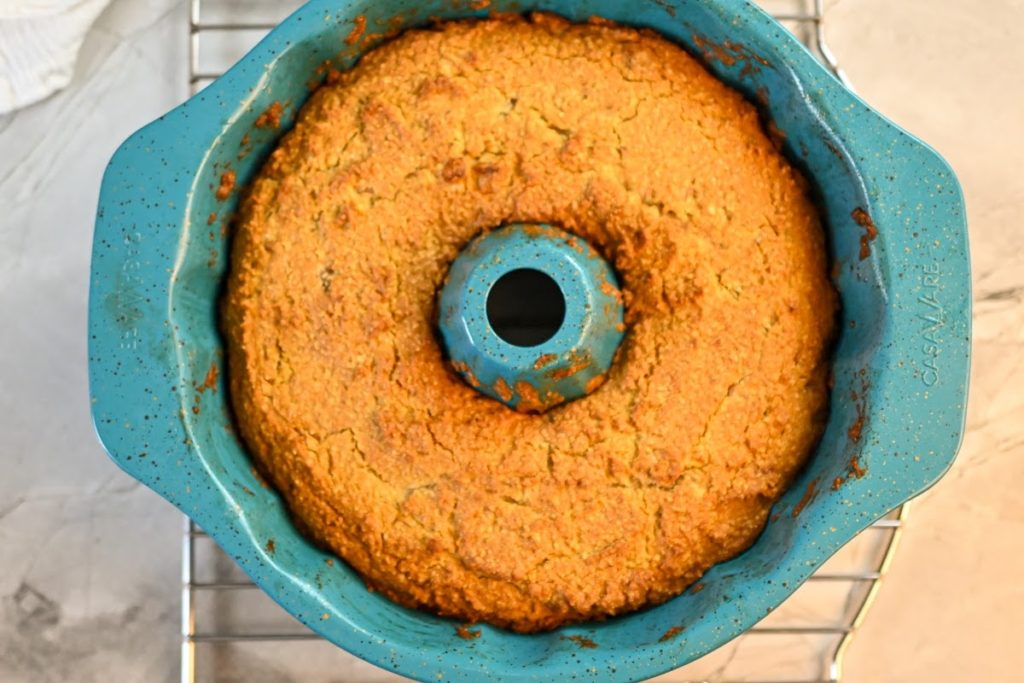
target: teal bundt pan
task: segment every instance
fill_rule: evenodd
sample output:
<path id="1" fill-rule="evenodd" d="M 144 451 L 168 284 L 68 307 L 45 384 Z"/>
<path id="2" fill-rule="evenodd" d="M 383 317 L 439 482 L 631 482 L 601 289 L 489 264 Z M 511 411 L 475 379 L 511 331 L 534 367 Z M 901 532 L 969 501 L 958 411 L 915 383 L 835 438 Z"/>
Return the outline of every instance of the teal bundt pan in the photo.
<path id="1" fill-rule="evenodd" d="M 132 136 L 114 155 L 103 181 L 94 241 L 89 326 L 90 379 L 95 425 L 109 454 L 123 469 L 176 505 L 207 531 L 269 595 L 313 630 L 345 649 L 390 670 L 425 681 L 637 680 L 681 666 L 742 633 L 783 601 L 826 559 L 873 521 L 933 484 L 951 466 L 963 431 L 970 345 L 970 289 L 967 235 L 962 195 L 954 174 L 935 152 L 879 115 L 836 81 L 785 29 L 746 0 L 526 0 L 474 11 L 466 1 L 313 0 L 281 25 L 230 71 L 194 98 Z M 831 416 L 825 434 L 804 472 L 777 504 L 771 522 L 749 551 L 707 572 L 703 590 L 628 616 L 526 637 L 483 626 L 478 639 L 462 640 L 449 621 L 397 606 L 367 589 L 344 563 L 335 563 L 296 532 L 279 497 L 255 481 L 246 452 L 232 432 L 224 385 L 210 369 L 221 364 L 222 348 L 216 325 L 216 304 L 225 268 L 225 239 L 206 217 L 233 210 L 235 199 L 219 204 L 211 190 L 229 164 L 244 185 L 273 147 L 281 130 L 253 129 L 254 119 L 274 101 L 288 103 L 282 131 L 309 94 L 307 84 L 323 60 L 336 57 L 357 16 L 364 15 L 369 30 L 424 24 L 432 17 L 484 16 L 490 10 L 547 10 L 577 21 L 595 16 L 654 29 L 707 60 L 708 69 L 752 98 L 785 134 L 786 152 L 812 178 L 825 214 L 842 302 L 842 330 L 835 353 Z M 828 483 L 850 474 L 852 458 L 867 472 L 833 491 Z M 239 161 L 239 144 L 250 131 L 252 152 Z M 590 638 L 598 647 L 583 649 L 563 635 Z M 663 643 L 660 636 L 677 625 L 685 630 Z M 340 61 L 350 65 L 359 55 L 355 47 Z"/>

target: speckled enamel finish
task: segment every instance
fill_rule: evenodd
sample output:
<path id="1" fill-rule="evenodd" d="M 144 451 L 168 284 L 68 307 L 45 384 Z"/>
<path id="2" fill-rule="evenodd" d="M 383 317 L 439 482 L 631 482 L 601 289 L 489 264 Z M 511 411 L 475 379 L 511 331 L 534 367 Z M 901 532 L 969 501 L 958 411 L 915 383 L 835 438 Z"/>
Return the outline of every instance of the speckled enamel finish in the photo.
<path id="1" fill-rule="evenodd" d="M 471 242 L 452 264 L 439 299 L 439 328 L 448 356 L 463 378 L 477 390 L 516 409 L 540 412 L 586 395 L 609 369 L 624 334 L 623 311 L 617 278 L 605 260 L 584 240 L 552 226 L 511 225 L 486 233 Z M 495 283 L 507 274 L 520 269 L 540 271 L 554 280 L 565 299 L 565 317 L 554 336 L 541 344 L 527 347 L 513 345 L 501 338 L 488 321 L 487 299 Z"/>
<path id="2" fill-rule="evenodd" d="M 767 15 L 743 0 L 528 0 L 513 7 L 554 11 L 578 21 L 596 15 L 657 30 L 704 58 L 713 73 L 758 101 L 785 136 L 785 149 L 813 180 L 827 223 L 842 303 L 842 332 L 835 351 L 832 409 L 826 431 L 808 466 L 777 504 L 765 532 L 748 552 L 707 572 L 703 589 L 637 614 L 528 637 L 481 626 L 481 638 L 463 641 L 449 621 L 401 608 L 372 592 L 342 562 L 334 562 L 295 531 L 278 496 L 261 485 L 232 429 L 223 380 L 209 372 L 223 363 L 215 311 L 225 269 L 226 242 L 219 223 L 207 225 L 213 211 L 219 221 L 235 209 L 237 195 L 218 203 L 212 189 L 229 165 L 244 185 L 269 153 L 281 131 L 253 128 L 254 119 L 274 101 L 287 102 L 284 129 L 308 95 L 307 84 L 319 63 L 337 54 L 358 15 L 365 15 L 371 34 L 397 15 L 396 26 L 422 25 L 432 17 L 484 16 L 489 10 L 443 2 L 314 0 L 279 27 L 234 68 L 199 95 L 131 137 L 116 153 L 104 177 L 96 228 L 90 298 L 90 380 L 95 424 L 105 446 L 117 464 L 193 517 L 263 589 L 295 616 L 332 642 L 387 669 L 425 681 L 637 680 L 683 665 L 742 633 L 783 601 L 829 556 L 872 521 L 931 485 L 949 468 L 963 431 L 970 344 L 970 278 L 963 198 L 956 177 L 939 155 L 877 114 L 828 74 L 801 45 Z M 860 258 L 866 229 L 853 218 L 857 208 L 869 215 L 879 232 Z M 598 647 L 581 649 L 568 635 L 589 637 Z M 350 65 L 361 47 L 356 45 L 338 63 Z M 661 636 L 677 625 L 685 630 L 662 643 Z"/>

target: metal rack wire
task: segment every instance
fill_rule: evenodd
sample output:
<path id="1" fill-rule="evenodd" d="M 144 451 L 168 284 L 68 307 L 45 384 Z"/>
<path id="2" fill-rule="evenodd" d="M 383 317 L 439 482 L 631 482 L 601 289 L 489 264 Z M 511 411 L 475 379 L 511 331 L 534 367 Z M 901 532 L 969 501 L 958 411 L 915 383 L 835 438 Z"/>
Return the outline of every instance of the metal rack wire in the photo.
<path id="1" fill-rule="evenodd" d="M 310 665 L 331 668 L 331 681 L 394 681 L 400 678 L 359 661 L 327 643 L 270 603 L 198 527 L 185 518 L 182 540 L 181 683 L 221 683 L 225 681 L 271 681 L 310 680 Z M 773 614 L 735 641 L 699 661 L 656 679 L 678 683 L 838 683 L 841 679 L 844 654 L 865 618 L 896 551 L 906 516 L 906 505 L 866 530 L 831 560 Z M 272 0 L 189 0 L 189 83 L 193 94 L 213 80 L 300 2 L 276 2 Z M 826 41 L 824 0 L 761 0 L 761 4 L 803 41 L 845 84 L 850 85 Z M 248 646 L 273 651 L 273 660 L 260 660 L 261 672 L 238 673 L 238 662 L 221 650 Z M 200 648 L 211 671 L 200 670 Z M 298 648 L 322 647 L 316 656 Z M 792 655 L 780 660 L 779 651 Z M 253 659 L 250 649 L 243 659 Z"/>

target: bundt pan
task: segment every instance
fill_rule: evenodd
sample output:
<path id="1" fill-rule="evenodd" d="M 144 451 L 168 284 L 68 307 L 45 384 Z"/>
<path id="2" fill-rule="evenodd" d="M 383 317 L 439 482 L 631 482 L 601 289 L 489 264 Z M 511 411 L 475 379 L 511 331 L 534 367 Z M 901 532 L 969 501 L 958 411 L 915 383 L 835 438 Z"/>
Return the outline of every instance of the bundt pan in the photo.
<path id="1" fill-rule="evenodd" d="M 935 152 L 876 113 L 841 85 L 781 26 L 746 0 L 523 0 L 490 4 L 433 0 L 313 0 L 283 23 L 228 73 L 186 103 L 135 134 L 115 153 L 103 181 L 94 242 L 89 325 L 90 380 L 95 424 L 105 447 L 119 466 L 194 518 L 272 598 L 325 639 L 384 668 L 422 680 L 640 680 L 683 665 L 741 634 L 786 599 L 819 565 L 873 521 L 933 484 L 949 468 L 962 438 L 970 346 L 970 287 L 967 236 L 961 191 L 952 170 Z M 786 152 L 811 178 L 826 217 L 836 282 L 842 298 L 842 329 L 835 352 L 831 414 L 826 431 L 809 464 L 776 506 L 764 532 L 749 551 L 710 570 L 696 591 L 640 613 L 524 637 L 481 625 L 479 639 L 461 639 L 450 621 L 397 606 L 366 588 L 354 572 L 305 540 L 294 528 L 280 498 L 257 479 L 245 450 L 234 434 L 220 370 L 223 354 L 215 316 L 228 252 L 222 221 L 236 206 L 214 197 L 224 171 L 232 168 L 240 186 L 249 181 L 310 92 L 310 82 L 326 58 L 347 67 L 382 34 L 444 18 L 483 16 L 494 10 L 550 11 L 580 22 L 594 16 L 655 29 L 700 57 L 717 76 L 747 94 L 783 134 Z M 275 102 L 286 104 L 280 128 L 254 127 L 257 117 Z M 597 646 L 583 648 L 565 636 L 583 636 Z M 684 628 L 674 638 L 661 640 L 674 627 Z"/>

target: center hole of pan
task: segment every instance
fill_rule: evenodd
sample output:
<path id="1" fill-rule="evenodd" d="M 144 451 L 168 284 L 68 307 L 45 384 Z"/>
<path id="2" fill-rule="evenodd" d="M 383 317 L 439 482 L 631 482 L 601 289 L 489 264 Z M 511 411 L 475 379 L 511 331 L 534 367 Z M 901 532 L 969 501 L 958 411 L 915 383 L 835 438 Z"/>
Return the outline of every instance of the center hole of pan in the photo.
<path id="1" fill-rule="evenodd" d="M 531 347 L 540 345 L 549 340 L 557 333 L 565 318 L 566 304 L 564 295 L 554 279 L 540 270 L 523 268 L 510 271 L 499 278 L 489 292 L 486 305 L 488 322 L 497 335 L 509 344 L 520 347 Z"/>

